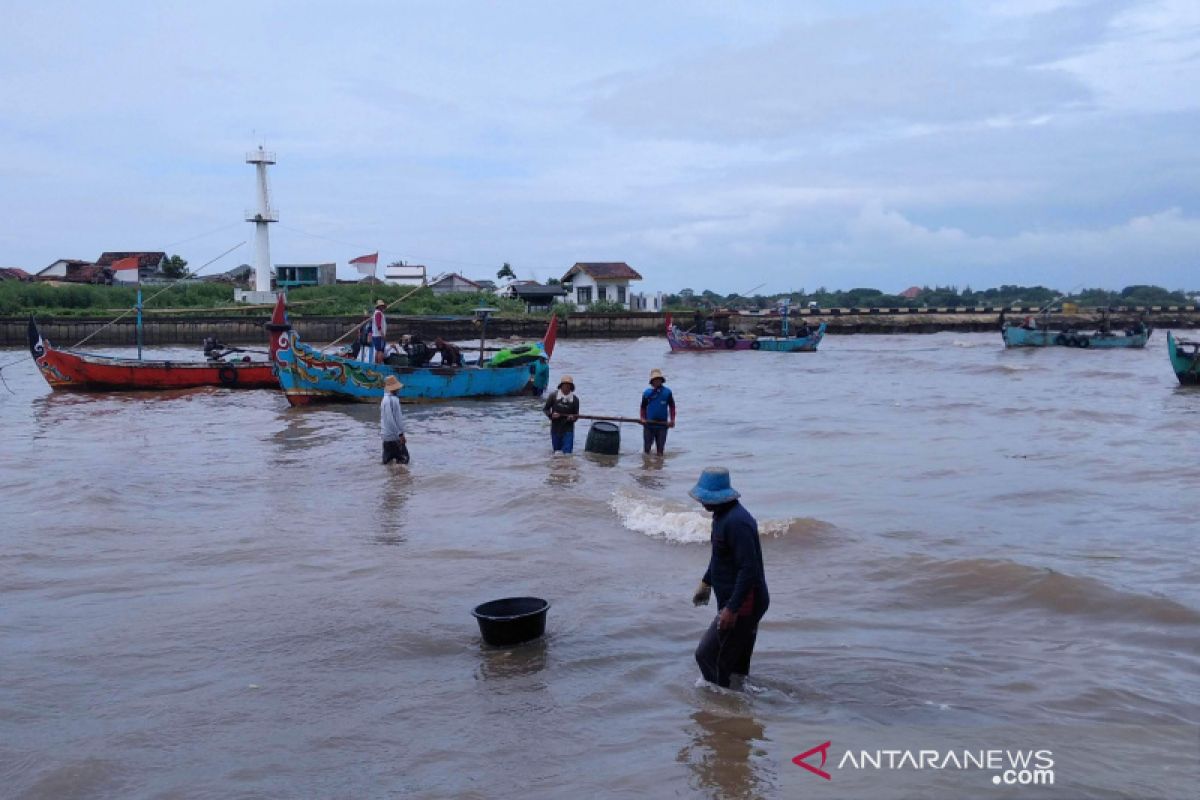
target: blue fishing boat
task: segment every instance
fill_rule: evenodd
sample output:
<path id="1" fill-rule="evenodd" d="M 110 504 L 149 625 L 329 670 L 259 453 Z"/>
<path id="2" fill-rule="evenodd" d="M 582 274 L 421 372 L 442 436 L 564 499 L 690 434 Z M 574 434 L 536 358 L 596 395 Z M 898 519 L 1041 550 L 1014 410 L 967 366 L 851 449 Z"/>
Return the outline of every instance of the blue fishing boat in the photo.
<path id="1" fill-rule="evenodd" d="M 328 401 L 378 401 L 382 398 L 384 382 L 388 376 L 394 376 L 404 385 L 399 394 L 402 402 L 426 402 L 461 398 L 524 395 L 540 395 L 549 383 L 549 361 L 556 340 L 557 318 L 552 317 L 536 359 L 513 366 L 490 366 L 486 360 L 460 366 L 390 366 L 322 352 L 302 342 L 287 321 L 284 300 L 280 296 L 271 322 L 266 326 L 270 334 L 270 354 L 275 373 L 290 404 L 296 406 Z"/>
<path id="2" fill-rule="evenodd" d="M 1122 333 L 1100 330 L 1089 332 L 1065 330 L 1053 330 L 1037 326 L 1027 321 L 1024 325 L 1016 325 L 1005 323 L 1001 329 L 1005 347 L 1036 347 L 1061 346 L 1088 349 L 1144 348 L 1153 331 L 1141 323 L 1135 327 Z"/>
<path id="3" fill-rule="evenodd" d="M 1168 332 L 1167 339 L 1168 351 L 1173 368 L 1178 379 L 1181 384 L 1191 386 L 1200 385 L 1200 341 L 1181 340 L 1175 339 L 1171 332 Z"/>
<path id="4" fill-rule="evenodd" d="M 826 325 L 823 321 L 814 332 L 802 322 L 802 335 L 796 336 L 790 335 L 788 303 L 784 302 L 780 304 L 781 336 L 756 336 L 744 334 L 704 334 L 684 331 L 674 324 L 672 316 L 668 314 L 666 318 L 667 339 L 672 351 L 698 352 L 730 350 L 752 350 L 772 352 L 815 352 L 826 332 Z"/>

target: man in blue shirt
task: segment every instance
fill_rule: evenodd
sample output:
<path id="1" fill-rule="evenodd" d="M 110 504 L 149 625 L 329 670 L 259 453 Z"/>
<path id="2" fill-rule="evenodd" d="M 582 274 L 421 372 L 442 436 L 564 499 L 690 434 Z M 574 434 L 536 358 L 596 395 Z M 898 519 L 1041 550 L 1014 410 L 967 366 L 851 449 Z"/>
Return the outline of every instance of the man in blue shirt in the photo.
<path id="1" fill-rule="evenodd" d="M 693 598 L 694 605 L 707 605 L 712 591 L 716 592 L 720 612 L 702 638 L 694 654 L 705 680 L 729 688 L 734 675 L 744 679 L 748 673 L 759 622 L 768 609 L 769 601 L 756 520 L 738 501 L 740 494 L 731 487 L 728 469 L 722 468 L 706 468 L 689 494 L 713 514 L 710 564 Z"/>
<path id="2" fill-rule="evenodd" d="M 665 386 L 665 379 L 660 369 L 653 369 L 650 374 L 650 388 L 644 390 L 641 402 L 640 419 L 643 425 L 644 453 L 648 454 L 653 444 L 659 456 L 663 456 L 668 429 L 675 427 L 676 411 L 675 403 L 671 389 Z"/>

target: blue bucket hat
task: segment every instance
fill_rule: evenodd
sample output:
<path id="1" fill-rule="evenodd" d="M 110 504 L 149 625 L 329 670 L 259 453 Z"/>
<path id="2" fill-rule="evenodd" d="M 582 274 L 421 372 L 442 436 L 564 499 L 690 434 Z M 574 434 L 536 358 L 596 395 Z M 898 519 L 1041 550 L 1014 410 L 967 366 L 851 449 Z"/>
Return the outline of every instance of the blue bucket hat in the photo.
<path id="1" fill-rule="evenodd" d="M 689 495 L 694 499 L 704 504 L 717 505 L 731 501 L 740 497 L 740 493 L 732 488 L 728 469 L 719 467 L 711 467 L 703 470 L 695 486 L 689 491 Z"/>

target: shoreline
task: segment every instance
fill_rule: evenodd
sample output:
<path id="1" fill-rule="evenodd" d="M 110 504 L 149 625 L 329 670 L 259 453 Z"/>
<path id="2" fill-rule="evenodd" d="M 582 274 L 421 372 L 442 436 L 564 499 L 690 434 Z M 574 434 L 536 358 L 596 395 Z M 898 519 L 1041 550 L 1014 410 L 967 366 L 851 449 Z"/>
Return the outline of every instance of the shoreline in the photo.
<path id="1" fill-rule="evenodd" d="M 825 323 L 827 335 L 880 334 L 927 334 L 943 332 L 999 332 L 1000 309 L 833 309 L 805 310 L 792 315 L 793 324 L 800 319 Z M 157 316 L 144 321 L 144 345 L 199 345 L 205 337 L 215 336 L 227 344 L 266 344 L 266 334 L 262 327 L 268 317 L 184 316 Z M 573 314 L 559 321 L 558 336 L 563 339 L 633 338 L 664 335 L 665 313 L 629 313 L 625 314 Z M 110 325 L 111 318 L 41 317 L 36 320 L 45 338 L 65 349 L 109 324 L 88 342 L 100 346 L 136 346 L 136 323 L 130 318 Z M 401 316 L 388 316 L 393 333 L 415 333 L 429 340 L 439 336 L 458 342 L 477 338 L 480 332 L 472 320 Z M 1111 312 L 1108 317 L 1114 328 L 1122 328 L 1143 317 L 1151 328 L 1189 329 L 1200 328 L 1200 309 L 1177 307 L 1152 307 Z M 358 317 L 293 317 L 292 325 L 306 341 L 330 342 L 361 321 Z M 489 339 L 539 339 L 544 333 L 549 320 L 541 317 L 493 318 L 488 325 Z M 779 317 L 717 314 L 718 327 L 778 334 Z M 0 347 L 26 346 L 28 317 L 0 317 Z M 1077 314 L 1053 314 L 1039 318 L 1053 327 L 1095 328 L 1101 313 L 1082 308 Z M 1007 310 L 1007 320 L 1017 322 L 1037 309 Z M 677 322 L 687 328 L 694 315 L 680 314 Z"/>

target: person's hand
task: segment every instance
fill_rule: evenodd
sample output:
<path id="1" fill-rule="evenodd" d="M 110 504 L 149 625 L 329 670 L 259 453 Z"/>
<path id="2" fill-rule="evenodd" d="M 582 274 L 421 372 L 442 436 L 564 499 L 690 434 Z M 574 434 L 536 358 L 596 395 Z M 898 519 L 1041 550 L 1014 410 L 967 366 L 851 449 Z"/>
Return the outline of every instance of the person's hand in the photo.
<path id="1" fill-rule="evenodd" d="M 647 420 L 644 416 L 639 419 L 639 423 L 643 426 L 647 424 Z"/>
<path id="2" fill-rule="evenodd" d="M 668 425 L 669 428 L 674 428 L 676 424 L 674 420 L 671 420 Z"/>
<path id="3" fill-rule="evenodd" d="M 571 422 L 576 422 L 579 416 L 575 415 L 569 415 L 567 419 Z"/>
<path id="4" fill-rule="evenodd" d="M 723 608 L 718 618 L 718 630 L 725 631 L 732 629 L 736 622 L 737 617 L 736 613 L 727 608 Z"/>
<path id="5" fill-rule="evenodd" d="M 692 599 L 694 606 L 708 605 L 711 595 L 711 585 L 701 582 L 697 588 Z"/>
<path id="6" fill-rule="evenodd" d="M 556 412 L 551 412 L 550 418 L 553 419 L 558 419 L 561 415 Z"/>
<path id="7" fill-rule="evenodd" d="M 400 443 L 404 443 L 406 442 L 406 438 L 405 434 L 400 434 L 399 439 Z"/>

